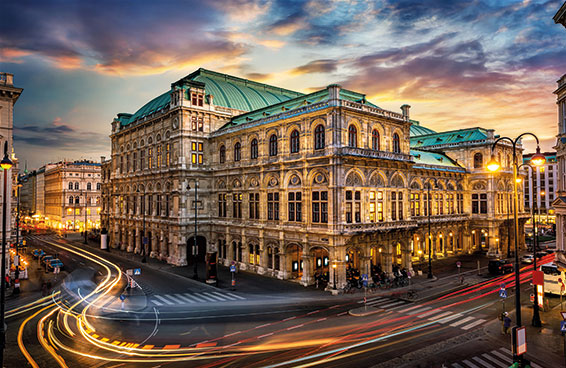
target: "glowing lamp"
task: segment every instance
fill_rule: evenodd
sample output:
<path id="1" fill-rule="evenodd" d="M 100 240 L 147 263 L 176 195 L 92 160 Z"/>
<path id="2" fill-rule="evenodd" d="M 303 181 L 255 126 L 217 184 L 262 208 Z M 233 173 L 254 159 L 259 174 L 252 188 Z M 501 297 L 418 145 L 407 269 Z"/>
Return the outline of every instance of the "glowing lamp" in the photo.
<path id="1" fill-rule="evenodd" d="M 500 166 L 499 162 L 495 159 L 495 154 L 494 156 L 492 153 L 491 158 L 487 165 L 488 170 L 492 172 L 495 172 L 499 170 Z"/>
<path id="2" fill-rule="evenodd" d="M 9 158 L 7 154 L 6 154 L 0 163 L 0 167 L 4 170 L 9 170 L 13 165 L 12 161 Z"/>
<path id="3" fill-rule="evenodd" d="M 516 178 L 516 183 L 519 184 L 522 182 L 522 178 Z"/>
<path id="4" fill-rule="evenodd" d="M 545 156 L 540 153 L 540 147 L 537 147 L 536 152 L 532 157 L 530 161 L 533 165 L 538 166 L 545 164 L 546 160 Z"/>
<path id="5" fill-rule="evenodd" d="M 337 267 L 335 263 L 334 262 L 332 266 L 335 270 L 336 268 Z"/>

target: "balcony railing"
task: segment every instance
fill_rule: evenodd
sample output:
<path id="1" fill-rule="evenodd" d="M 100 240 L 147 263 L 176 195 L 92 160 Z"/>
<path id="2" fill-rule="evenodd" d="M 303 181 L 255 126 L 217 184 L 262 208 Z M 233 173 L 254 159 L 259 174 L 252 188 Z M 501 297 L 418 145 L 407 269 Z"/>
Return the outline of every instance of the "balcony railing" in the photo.
<path id="1" fill-rule="evenodd" d="M 379 231 L 384 231 L 398 229 L 410 229 L 418 227 L 418 224 L 414 221 L 390 221 L 386 222 L 364 223 L 344 224 L 344 231 L 347 233 L 361 233 Z"/>
<path id="2" fill-rule="evenodd" d="M 413 156 L 401 153 L 388 152 L 384 151 L 378 151 L 370 149 L 350 147 L 342 147 L 338 149 L 338 155 L 348 155 L 365 157 L 392 160 L 413 162 Z"/>
<path id="3" fill-rule="evenodd" d="M 456 221 L 464 221 L 469 220 L 469 214 L 449 214 L 445 215 L 436 215 L 430 216 L 430 222 L 433 223 L 451 222 Z M 421 216 L 419 217 L 414 217 L 414 220 L 420 225 L 427 224 L 429 220 L 428 216 Z"/>

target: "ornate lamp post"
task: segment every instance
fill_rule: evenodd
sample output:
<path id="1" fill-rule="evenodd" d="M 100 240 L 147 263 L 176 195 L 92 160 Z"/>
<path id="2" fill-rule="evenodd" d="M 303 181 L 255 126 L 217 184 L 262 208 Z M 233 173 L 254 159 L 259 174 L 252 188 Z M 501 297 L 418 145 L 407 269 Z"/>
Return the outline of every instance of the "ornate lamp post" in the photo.
<path id="1" fill-rule="evenodd" d="M 428 225 L 428 238 L 429 244 L 428 267 L 428 274 L 427 278 L 431 279 L 433 278 L 432 267 L 432 247 L 431 224 L 431 196 L 430 191 L 431 187 L 431 183 L 429 180 L 427 187 L 427 203 Z"/>
<path id="2" fill-rule="evenodd" d="M 198 281 L 197 264 L 198 257 L 197 234 L 197 225 L 198 227 L 197 218 L 197 214 L 198 214 L 197 210 L 198 204 L 197 206 L 198 192 L 198 180 L 196 179 L 189 179 L 188 183 L 189 181 L 193 180 L 195 184 L 194 190 L 195 188 L 194 207 L 194 238 L 193 253 L 192 251 L 194 258 L 194 274 L 193 278 Z M 187 184 L 187 190 L 190 190 L 191 188 L 189 184 Z"/>
<path id="3" fill-rule="evenodd" d="M 5 299 L 6 279 L 5 281 L 6 273 L 6 236 L 7 210 L 6 206 L 7 200 L 7 183 L 8 171 L 13 165 L 13 164 L 8 155 L 8 143 L 5 141 L 4 150 L 4 157 L 0 163 L 0 167 L 3 169 L 4 173 L 2 208 L 2 254 L 0 278 L 0 324 L 0 367 L 3 367 L 4 349 L 6 344 L 5 335 Z"/>
<path id="4" fill-rule="evenodd" d="M 500 169 L 500 164 L 496 159 L 494 153 L 495 148 L 498 142 L 505 140 L 511 142 L 513 151 L 513 158 L 512 162 L 513 166 L 513 178 L 514 186 L 513 190 L 514 202 L 514 209 L 513 213 L 514 217 L 514 243 L 515 247 L 514 251 L 515 255 L 515 288 L 516 326 L 519 327 L 522 325 L 521 316 L 520 291 L 520 278 L 519 269 L 518 246 L 518 238 L 519 234 L 518 223 L 518 203 L 517 176 L 519 165 L 517 161 L 516 146 L 520 139 L 524 136 L 529 135 L 535 138 L 537 143 L 537 147 L 536 154 L 532 157 L 530 162 L 536 166 L 544 165 L 545 157 L 540 152 L 539 141 L 537 136 L 531 133 L 523 133 L 514 140 L 508 137 L 500 137 L 494 142 L 491 149 L 492 153 L 491 158 L 487 165 L 488 170 L 494 172 Z M 514 346 L 513 356 L 514 362 L 518 362 L 520 367 L 524 367 L 524 362 L 523 357 L 516 354 L 517 350 L 517 346 Z"/>

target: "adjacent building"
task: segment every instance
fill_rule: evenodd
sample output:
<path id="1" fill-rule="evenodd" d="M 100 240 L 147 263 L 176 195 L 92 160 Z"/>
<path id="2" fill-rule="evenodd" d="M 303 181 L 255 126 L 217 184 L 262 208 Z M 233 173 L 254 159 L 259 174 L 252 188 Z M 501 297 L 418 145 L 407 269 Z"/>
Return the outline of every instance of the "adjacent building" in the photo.
<path id="1" fill-rule="evenodd" d="M 565 238 L 566 232 L 566 73 L 557 82 L 557 89 L 553 92 L 557 95 L 558 121 L 558 129 L 557 142 L 555 147 L 557 160 L 558 172 L 557 198 L 552 204 L 555 209 L 556 217 L 556 243 L 557 249 L 563 252 L 566 250 Z M 564 25 L 566 28 L 566 1 L 558 11 L 554 17 L 555 23 Z"/>
<path id="2" fill-rule="evenodd" d="M 312 284 L 316 273 L 330 272 L 330 282 L 344 287 L 348 266 L 367 273 L 378 264 L 388 273 L 394 265 L 408 268 L 419 267 L 429 254 L 436 258 L 481 251 L 496 255 L 504 253 L 511 242 L 509 211 L 512 200 L 512 145 L 500 140 L 493 152 L 491 148 L 496 139 L 494 131 L 478 127 L 437 133 L 410 118 L 410 106 L 404 104 L 399 112 L 385 110 L 367 100 L 365 95 L 336 85 L 308 94 L 301 93 L 203 69 L 199 70 L 171 84 L 171 88 L 133 113 L 119 113 L 112 123 L 111 160 L 102 159 L 102 226 L 108 228 L 111 247 L 139 253 L 144 243 L 150 256 L 181 266 L 206 253 L 215 254 L 224 265 L 236 261 L 240 268 L 274 277 L 297 280 L 305 285 Z M 494 175 L 487 171 L 486 165 L 492 153 L 499 159 L 504 170 Z M 525 223 L 524 201 L 520 193 L 520 225 Z M 524 244 L 524 234 L 520 234 L 519 244 Z M 521 158 L 521 145 L 515 153 Z M 195 218 L 198 226 L 196 235 L 194 230 Z"/>
<path id="3" fill-rule="evenodd" d="M 84 231 L 86 225 L 87 230 L 100 228 L 101 192 L 100 164 L 92 161 L 75 161 L 73 162 L 63 162 L 47 165 L 43 174 L 42 185 L 44 189 L 43 201 L 44 205 L 44 216 L 46 224 L 51 228 Z"/>
<path id="4" fill-rule="evenodd" d="M 535 214 L 537 223 L 552 224 L 555 222 L 554 208 L 552 206 L 558 187 L 558 165 L 555 151 L 543 153 L 546 159 L 545 164 L 537 168 L 527 169 L 524 187 L 524 191 L 525 207 L 527 211 L 536 210 Z M 523 162 L 526 163 L 530 160 L 534 153 L 523 155 Z"/>
<path id="5" fill-rule="evenodd" d="M 3 155 L 4 144 L 7 142 L 9 157 L 14 161 L 14 165 L 10 171 L 10 176 L 6 190 L 7 195 L 10 195 L 10 198 L 3 198 L 2 202 L 7 200 L 6 207 L 8 215 L 11 220 L 7 222 L 6 234 L 12 234 L 11 231 L 15 217 L 10 215 L 13 211 L 14 205 L 17 198 L 13 189 L 13 184 L 17 179 L 17 161 L 13 152 L 13 126 L 14 106 L 24 89 L 14 86 L 14 78 L 13 74 L 7 73 L 0 73 L 0 150 L 0 155 Z M 0 195 L 4 193 L 3 180 L 0 180 Z M 0 216 L 2 216 L 2 210 L 0 207 Z"/>

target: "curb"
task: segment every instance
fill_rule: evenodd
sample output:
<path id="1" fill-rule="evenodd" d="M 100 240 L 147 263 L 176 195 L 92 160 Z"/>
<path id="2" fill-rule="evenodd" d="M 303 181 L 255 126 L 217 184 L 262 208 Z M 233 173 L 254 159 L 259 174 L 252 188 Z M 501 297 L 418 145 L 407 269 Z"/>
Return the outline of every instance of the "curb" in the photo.
<path id="1" fill-rule="evenodd" d="M 381 310 L 377 308 L 370 306 L 364 306 L 358 308 L 352 309 L 348 311 L 348 314 L 355 317 L 363 317 L 371 315 L 380 312 Z"/>

